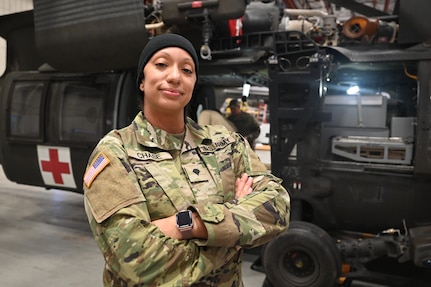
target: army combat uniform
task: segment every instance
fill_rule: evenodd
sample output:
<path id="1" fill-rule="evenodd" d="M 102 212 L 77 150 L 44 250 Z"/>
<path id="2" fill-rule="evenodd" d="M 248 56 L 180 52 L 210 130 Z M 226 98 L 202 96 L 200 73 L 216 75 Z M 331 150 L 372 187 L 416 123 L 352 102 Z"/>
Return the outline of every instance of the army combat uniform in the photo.
<path id="1" fill-rule="evenodd" d="M 241 279 L 242 247 L 255 247 L 263 244 L 287 228 L 289 223 L 290 201 L 288 193 L 280 184 L 280 180 L 269 173 L 241 135 L 229 132 L 222 126 L 200 126 L 188 118 L 184 138 L 169 134 L 152 126 L 140 112 L 129 127 L 112 131 L 101 140 L 92 154 L 84 177 L 85 207 L 94 236 L 106 262 L 103 278 L 104 286 L 165 286 L 169 287 L 200 286 L 236 287 L 243 286 Z M 170 216 L 184 209 L 191 209 L 197 212 L 202 219 L 208 231 L 208 239 L 175 240 L 164 235 L 151 221 Z M 235 199 L 235 180 L 244 173 L 253 177 L 253 192 L 239 199 Z"/>

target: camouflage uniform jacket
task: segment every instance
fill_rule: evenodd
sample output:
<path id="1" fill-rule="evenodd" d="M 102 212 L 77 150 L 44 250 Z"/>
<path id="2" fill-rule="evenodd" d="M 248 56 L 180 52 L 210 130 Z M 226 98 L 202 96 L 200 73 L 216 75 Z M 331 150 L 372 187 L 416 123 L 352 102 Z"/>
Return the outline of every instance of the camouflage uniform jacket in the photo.
<path id="1" fill-rule="evenodd" d="M 192 286 L 203 286 L 234 287 L 243 286 L 241 275 L 242 248 L 254 247 L 263 244 L 287 228 L 289 223 L 290 201 L 288 193 L 280 184 L 280 180 L 269 173 L 241 135 L 229 132 L 222 126 L 200 126 L 188 118 L 184 141 L 152 126 L 140 112 L 129 127 L 109 132 L 98 144 L 91 156 L 84 179 L 85 207 L 94 236 L 106 262 L 103 279 L 105 286 L 165 286 L 169 287 Z M 187 208 L 197 211 L 204 222 L 208 232 L 208 239 L 175 240 L 165 235 L 150 221 L 170 216 Z M 245 172 L 254 178 L 253 193 L 235 200 L 235 180 Z"/>

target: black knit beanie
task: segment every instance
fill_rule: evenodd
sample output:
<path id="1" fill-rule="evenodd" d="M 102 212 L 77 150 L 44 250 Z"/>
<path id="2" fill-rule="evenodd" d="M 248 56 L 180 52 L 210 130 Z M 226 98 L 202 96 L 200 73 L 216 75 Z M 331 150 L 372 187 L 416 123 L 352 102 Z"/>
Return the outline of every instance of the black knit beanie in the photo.
<path id="1" fill-rule="evenodd" d="M 136 82 L 138 91 L 141 82 L 143 78 L 143 70 L 145 66 L 152 56 L 158 51 L 164 48 L 171 47 L 177 47 L 181 48 L 190 54 L 195 64 L 196 76 L 197 78 L 199 71 L 199 66 L 198 57 L 195 49 L 191 42 L 182 36 L 175 34 L 163 34 L 156 36 L 149 41 L 144 48 L 141 53 L 137 69 L 137 80 Z"/>

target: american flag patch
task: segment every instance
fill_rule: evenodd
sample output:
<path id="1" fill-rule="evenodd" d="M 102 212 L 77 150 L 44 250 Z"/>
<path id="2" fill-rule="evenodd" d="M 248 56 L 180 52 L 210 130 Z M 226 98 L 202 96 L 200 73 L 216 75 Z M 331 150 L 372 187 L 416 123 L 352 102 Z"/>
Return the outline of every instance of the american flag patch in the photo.
<path id="1" fill-rule="evenodd" d="M 84 182 L 88 188 L 89 188 L 96 177 L 110 162 L 110 160 L 101 152 L 100 152 L 93 161 L 92 163 L 87 170 L 84 176 Z"/>

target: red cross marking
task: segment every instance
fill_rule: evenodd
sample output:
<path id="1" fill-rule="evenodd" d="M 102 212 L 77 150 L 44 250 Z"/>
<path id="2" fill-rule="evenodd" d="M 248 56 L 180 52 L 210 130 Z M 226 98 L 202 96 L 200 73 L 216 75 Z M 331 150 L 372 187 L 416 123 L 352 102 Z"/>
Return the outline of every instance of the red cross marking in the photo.
<path id="1" fill-rule="evenodd" d="M 69 163 L 65 162 L 61 162 L 59 161 L 58 150 L 56 149 L 49 149 L 49 161 L 42 160 L 41 162 L 42 168 L 43 171 L 50 172 L 53 174 L 54 182 L 58 184 L 64 184 L 62 177 L 62 174 L 70 174 L 70 172 Z"/>

